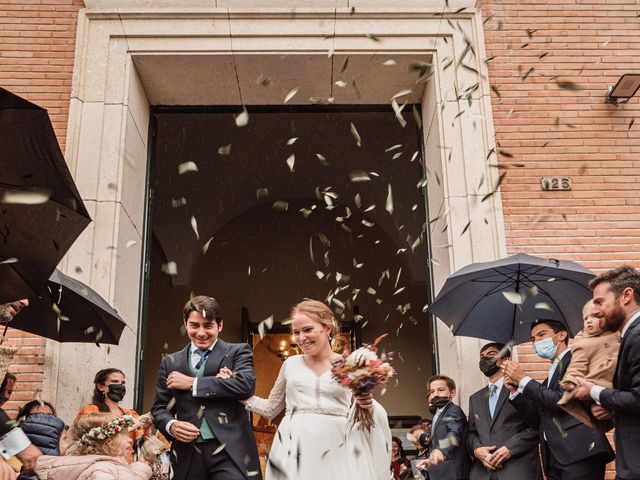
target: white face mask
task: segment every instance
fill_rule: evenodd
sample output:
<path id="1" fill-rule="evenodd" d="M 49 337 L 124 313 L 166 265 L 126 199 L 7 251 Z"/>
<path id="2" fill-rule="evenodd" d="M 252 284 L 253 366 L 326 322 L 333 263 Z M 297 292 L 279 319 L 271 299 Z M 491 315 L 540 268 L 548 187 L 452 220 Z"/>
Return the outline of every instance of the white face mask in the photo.
<path id="1" fill-rule="evenodd" d="M 534 343 L 533 347 L 538 356 L 544 359 L 551 359 L 555 356 L 557 351 L 558 345 L 554 343 L 553 338 L 558 334 L 556 334 L 551 337 L 540 340 Z"/>

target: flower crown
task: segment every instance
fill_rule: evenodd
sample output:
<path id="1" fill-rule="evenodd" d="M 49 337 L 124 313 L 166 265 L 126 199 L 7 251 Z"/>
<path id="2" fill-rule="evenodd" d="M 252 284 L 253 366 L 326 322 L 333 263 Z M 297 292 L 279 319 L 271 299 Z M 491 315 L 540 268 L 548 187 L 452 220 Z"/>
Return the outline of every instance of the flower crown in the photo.
<path id="1" fill-rule="evenodd" d="M 125 414 L 101 425 L 101 426 L 93 428 L 81 436 L 80 441 L 81 444 L 88 445 L 99 442 L 121 432 L 134 424 L 135 420 L 133 416 L 129 414 Z"/>

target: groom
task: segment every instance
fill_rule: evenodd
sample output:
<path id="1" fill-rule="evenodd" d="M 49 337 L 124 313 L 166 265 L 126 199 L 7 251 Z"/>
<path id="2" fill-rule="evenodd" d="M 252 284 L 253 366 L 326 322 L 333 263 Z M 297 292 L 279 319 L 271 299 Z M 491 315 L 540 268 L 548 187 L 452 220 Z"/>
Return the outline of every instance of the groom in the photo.
<path id="1" fill-rule="evenodd" d="M 247 412 L 240 401 L 253 396 L 255 388 L 255 376 L 253 368 L 253 354 L 249 345 L 227 343 L 218 337 L 223 328 L 222 312 L 216 299 L 205 296 L 197 296 L 186 303 L 183 313 L 184 326 L 191 342 L 185 348 L 162 359 L 157 382 L 157 392 L 152 411 L 156 427 L 172 441 L 172 461 L 175 480 L 226 480 L 261 479 L 260 467 L 257 450 Z M 224 379 L 215 377 L 223 366 L 234 372 L 231 378 Z"/>

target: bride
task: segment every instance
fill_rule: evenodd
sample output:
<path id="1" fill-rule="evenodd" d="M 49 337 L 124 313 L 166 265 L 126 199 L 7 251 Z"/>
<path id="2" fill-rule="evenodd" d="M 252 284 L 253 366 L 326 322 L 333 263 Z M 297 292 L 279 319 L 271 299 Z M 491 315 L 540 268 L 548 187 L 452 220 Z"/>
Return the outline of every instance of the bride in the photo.
<path id="1" fill-rule="evenodd" d="M 265 480 L 313 480 L 341 478 L 352 480 L 389 480 L 391 436 L 386 413 L 382 406 L 374 401 L 371 394 L 352 398 L 352 392 L 335 383 L 331 375 L 331 361 L 339 356 L 331 348 L 331 341 L 338 332 L 338 324 L 331 310 L 324 303 L 313 300 L 305 300 L 294 306 L 291 311 L 292 333 L 303 354 L 286 359 L 268 399 L 253 397 L 246 402 L 247 409 L 270 419 L 274 418 L 285 408 L 285 413 L 274 440 L 269 457 Z M 372 411 L 375 424 L 369 432 L 349 425 L 348 418 L 356 403 Z"/>

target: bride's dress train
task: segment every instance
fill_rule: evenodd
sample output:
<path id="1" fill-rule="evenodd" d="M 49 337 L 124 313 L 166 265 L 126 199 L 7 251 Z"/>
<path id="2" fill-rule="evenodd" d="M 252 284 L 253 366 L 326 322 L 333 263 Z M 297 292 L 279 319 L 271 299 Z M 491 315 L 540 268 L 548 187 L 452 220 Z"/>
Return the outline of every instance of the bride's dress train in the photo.
<path id="1" fill-rule="evenodd" d="M 388 480 L 390 476 L 390 459 L 391 435 L 385 410 L 379 403 L 374 402 L 374 426 L 369 432 L 349 427 L 348 419 L 355 405 L 350 391 L 340 386 L 332 380 L 330 370 L 318 375 L 305 364 L 302 354 L 286 359 L 268 399 L 253 397 L 247 402 L 247 409 L 269 418 L 273 418 L 286 408 L 286 413 L 275 436 L 269 457 L 265 480 L 316 480 L 337 479 L 360 480 Z"/>

